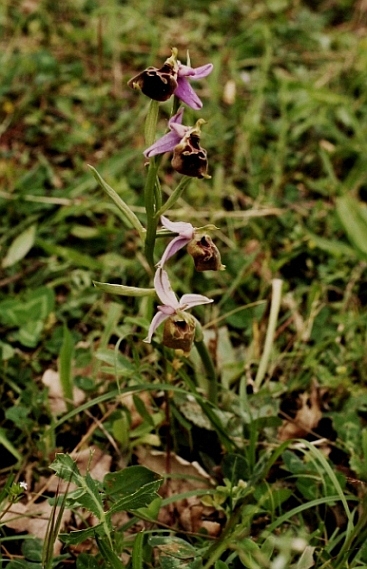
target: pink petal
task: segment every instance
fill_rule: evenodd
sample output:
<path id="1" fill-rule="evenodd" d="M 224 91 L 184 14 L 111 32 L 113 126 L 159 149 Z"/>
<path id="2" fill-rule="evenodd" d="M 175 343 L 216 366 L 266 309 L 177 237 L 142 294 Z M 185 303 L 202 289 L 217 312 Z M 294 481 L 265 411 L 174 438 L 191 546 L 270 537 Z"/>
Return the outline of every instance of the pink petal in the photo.
<path id="1" fill-rule="evenodd" d="M 199 67 L 195 68 L 190 67 L 182 64 L 180 64 L 178 74 L 178 78 L 185 77 L 189 77 L 193 79 L 200 79 L 205 77 L 211 73 L 213 69 L 213 64 L 209 63 Z"/>
<path id="2" fill-rule="evenodd" d="M 177 81 L 178 85 L 174 93 L 180 99 L 189 106 L 194 109 L 197 110 L 201 109 L 203 105 L 201 101 L 185 77 L 178 77 Z"/>
<path id="3" fill-rule="evenodd" d="M 191 67 L 180 63 L 179 65 L 178 76 L 179 77 L 195 76 L 195 69 Z"/>
<path id="4" fill-rule="evenodd" d="M 178 234 L 183 237 L 188 237 L 191 239 L 193 238 L 194 228 L 191 223 L 185 222 L 175 222 L 171 221 L 166 217 L 162 215 L 160 219 L 163 226 L 170 231 Z"/>
<path id="5" fill-rule="evenodd" d="M 213 302 L 213 299 L 209 299 L 209 298 L 203 295 L 197 294 L 192 294 L 188 293 L 190 294 L 185 294 L 181 297 L 180 304 L 180 309 L 182 310 L 186 310 L 199 305 L 211 303 Z"/>
<path id="6" fill-rule="evenodd" d="M 192 78 L 196 80 L 196 79 L 200 79 L 205 77 L 211 73 L 213 69 L 213 64 L 210 63 L 205 65 L 198 67 L 193 70 L 194 71 L 194 75 Z"/>
<path id="7" fill-rule="evenodd" d="M 150 343 L 153 335 L 158 326 L 166 320 L 166 319 L 170 316 L 160 311 L 158 311 L 153 318 L 150 324 L 148 332 L 148 335 L 143 341 L 147 343 Z"/>
<path id="8" fill-rule="evenodd" d="M 176 132 L 171 131 L 159 139 L 152 145 L 144 151 L 144 157 L 149 158 L 158 154 L 163 154 L 163 153 L 172 151 L 176 145 L 180 142 L 181 138 Z"/>
<path id="9" fill-rule="evenodd" d="M 188 237 L 183 237 L 179 235 L 170 241 L 165 250 L 161 259 L 157 265 L 158 267 L 162 268 L 168 259 L 172 257 L 175 253 L 186 245 L 191 241 L 192 237 L 186 238 Z"/>
<path id="10" fill-rule="evenodd" d="M 176 114 L 171 117 L 168 122 L 168 124 L 169 128 L 171 128 L 173 124 L 182 124 L 184 109 L 184 107 L 181 107 Z"/>
<path id="11" fill-rule="evenodd" d="M 161 268 L 158 268 L 155 274 L 154 281 L 154 285 L 157 295 L 162 303 L 167 306 L 171 307 L 175 310 L 179 307 L 179 303 L 176 296 L 171 287 L 168 276 L 167 272 Z"/>

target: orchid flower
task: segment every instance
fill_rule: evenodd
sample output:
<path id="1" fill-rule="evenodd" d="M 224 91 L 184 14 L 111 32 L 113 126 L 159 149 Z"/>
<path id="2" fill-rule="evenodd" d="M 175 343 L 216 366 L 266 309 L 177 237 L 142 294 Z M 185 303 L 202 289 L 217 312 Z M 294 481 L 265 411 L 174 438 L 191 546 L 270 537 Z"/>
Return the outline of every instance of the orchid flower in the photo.
<path id="1" fill-rule="evenodd" d="M 182 349 L 185 353 L 189 352 L 193 342 L 195 334 L 195 319 L 192 315 L 184 313 L 185 311 L 199 305 L 211 303 L 213 300 L 199 294 L 184 294 L 179 301 L 173 291 L 166 271 L 159 267 L 154 278 L 154 287 L 158 297 L 162 304 L 153 318 L 149 327 L 148 336 L 144 341 L 150 344 L 153 334 L 159 325 L 165 322 L 165 326 L 163 336 L 163 345 L 177 349 Z"/>
<path id="2" fill-rule="evenodd" d="M 178 235 L 172 239 L 166 248 L 161 259 L 157 265 L 157 267 L 163 268 L 166 261 L 174 255 L 179 250 L 187 245 L 187 251 L 192 257 L 194 261 L 196 270 L 200 272 L 210 270 L 224 270 L 225 266 L 221 262 L 221 256 L 218 249 L 207 232 L 218 229 L 215 225 L 209 224 L 199 228 L 193 227 L 191 223 L 183 222 L 172 222 L 166 216 L 161 216 L 161 222 L 164 228 Z"/>
<path id="3" fill-rule="evenodd" d="M 173 222 L 164 216 L 161 216 L 161 222 L 164 227 L 171 232 L 178 233 L 178 236 L 172 239 L 166 248 L 161 259 L 157 265 L 158 267 L 162 268 L 167 260 L 173 256 L 177 251 L 184 247 L 194 238 L 195 230 L 191 223 L 183 222 Z"/>
<path id="4" fill-rule="evenodd" d="M 175 170 L 182 174 L 193 177 L 204 178 L 211 178 L 207 173 L 208 166 L 206 150 L 200 147 L 201 125 L 205 123 L 204 119 L 199 119 L 193 127 L 186 126 L 182 125 L 182 121 L 184 109 L 183 107 L 168 121 L 169 132 L 159 139 L 144 151 L 144 157 L 150 158 L 158 154 L 173 151 L 172 166 Z"/>
<path id="5" fill-rule="evenodd" d="M 210 74 L 213 68 L 211 63 L 195 68 L 183 64 L 177 60 L 178 51 L 177 48 L 172 48 L 172 55 L 165 61 L 163 66 L 159 69 L 155 67 L 149 67 L 132 78 L 128 81 L 128 85 L 135 89 L 139 89 L 146 95 L 152 99 L 162 102 L 168 100 L 173 93 L 176 96 L 193 109 L 198 110 L 202 107 L 202 102 L 191 86 L 187 78 L 195 80 L 203 78 Z"/>

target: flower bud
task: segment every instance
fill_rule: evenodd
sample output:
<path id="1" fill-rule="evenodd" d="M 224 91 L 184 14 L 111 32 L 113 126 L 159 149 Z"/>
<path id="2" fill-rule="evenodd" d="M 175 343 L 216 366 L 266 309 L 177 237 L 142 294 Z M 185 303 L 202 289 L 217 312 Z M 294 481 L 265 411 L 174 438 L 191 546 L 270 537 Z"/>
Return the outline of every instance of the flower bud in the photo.
<path id="1" fill-rule="evenodd" d="M 224 270 L 225 266 L 221 262 L 221 254 L 209 235 L 205 234 L 201 234 L 193 236 L 195 237 L 187 244 L 187 252 L 193 257 L 196 270 L 200 272 L 208 270 Z"/>
<path id="2" fill-rule="evenodd" d="M 194 318 L 191 314 L 180 312 L 169 317 L 164 323 L 163 338 L 163 345 L 175 349 L 180 349 L 185 353 L 189 353 L 191 349 L 194 340 L 196 323 Z"/>

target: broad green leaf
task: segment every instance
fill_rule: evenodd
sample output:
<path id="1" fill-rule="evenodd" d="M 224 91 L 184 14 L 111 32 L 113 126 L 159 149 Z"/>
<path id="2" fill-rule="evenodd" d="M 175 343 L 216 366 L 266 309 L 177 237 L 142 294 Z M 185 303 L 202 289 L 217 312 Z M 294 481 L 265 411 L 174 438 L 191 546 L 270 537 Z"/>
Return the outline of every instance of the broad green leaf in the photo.
<path id="1" fill-rule="evenodd" d="M 111 507 L 109 511 L 110 514 L 126 510 L 135 510 L 144 507 L 148 506 L 151 502 L 157 498 L 157 493 L 162 483 L 162 479 L 145 485 L 135 492 L 121 498 L 115 502 Z"/>
<path id="2" fill-rule="evenodd" d="M 158 481 L 161 482 L 162 480 L 161 476 L 143 466 L 132 466 L 116 472 L 106 474 L 103 481 L 103 484 L 106 494 L 112 498 L 117 499 L 133 494 L 147 484 Z"/>
<path id="3" fill-rule="evenodd" d="M 361 203 L 350 195 L 346 195 L 337 199 L 336 204 L 337 212 L 349 239 L 356 249 L 365 257 L 367 256 L 367 219 L 366 206 Z"/>
<path id="4" fill-rule="evenodd" d="M 32 225 L 24 231 L 14 239 L 9 248 L 6 255 L 2 261 L 2 267 L 5 268 L 9 267 L 13 265 L 20 260 L 24 258 L 33 246 L 35 241 L 36 231 L 36 225 Z"/>
<path id="5" fill-rule="evenodd" d="M 22 345 L 27 347 L 32 348 L 36 346 L 40 340 L 44 326 L 44 322 L 39 320 L 37 321 L 30 321 L 23 325 L 22 326 L 17 333 L 14 334 L 14 336 Z"/>
<path id="6" fill-rule="evenodd" d="M 46 287 L 41 287 L 28 293 L 25 297 L 20 297 L 15 299 L 11 299 L 0 302 L 0 322 L 5 325 L 16 326 L 20 327 L 25 326 L 31 321 L 36 322 L 41 320 L 45 320 L 54 309 L 55 301 L 55 295 L 53 289 Z"/>
<path id="7" fill-rule="evenodd" d="M 37 562 L 42 562 L 42 554 L 43 544 L 40 539 L 35 538 L 33 539 L 25 540 L 22 545 L 22 552 L 25 558 L 30 561 Z"/>
<path id="8" fill-rule="evenodd" d="M 63 543 L 71 545 L 76 545 L 84 541 L 89 538 L 94 538 L 97 532 L 103 535 L 103 524 L 101 523 L 92 527 L 91 527 L 76 531 L 72 531 L 69 533 L 60 533 L 59 538 Z"/>
<path id="9" fill-rule="evenodd" d="M 64 480 L 72 482 L 80 486 L 81 475 L 77 466 L 75 462 L 69 455 L 60 453 L 57 454 L 55 459 L 50 466 L 51 469 L 55 471 L 58 476 Z"/>

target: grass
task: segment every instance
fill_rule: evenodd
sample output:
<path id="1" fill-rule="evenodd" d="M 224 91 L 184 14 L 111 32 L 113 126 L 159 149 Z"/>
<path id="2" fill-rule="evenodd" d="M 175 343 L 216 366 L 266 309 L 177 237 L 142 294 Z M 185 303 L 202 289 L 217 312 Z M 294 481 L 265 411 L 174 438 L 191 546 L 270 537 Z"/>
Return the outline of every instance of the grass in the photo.
<path id="1" fill-rule="evenodd" d="M 2 567 L 13 569 L 48 567 L 123 567 L 287 569 L 367 567 L 365 486 L 367 481 L 366 384 L 367 312 L 366 308 L 367 176 L 365 165 L 367 97 L 366 84 L 366 14 L 363 3 L 274 0 L 247 2 L 221 0 L 181 3 L 83 0 L 56 5 L 45 0 L 25 2 L 7 0 L 0 6 L 0 207 L 3 220 L 0 229 L 0 431 L 1 461 L 0 556 Z M 155 334 L 152 348 L 143 342 L 155 307 L 152 298 L 114 295 L 119 285 L 152 289 L 152 264 L 162 253 L 166 239 L 144 249 L 146 171 L 142 154 L 149 99 L 127 88 L 127 81 L 147 66 L 162 63 L 176 45 L 183 60 L 188 48 L 194 67 L 213 61 L 215 71 L 196 86 L 204 104 L 200 113 L 185 109 L 185 125 L 204 117 L 201 142 L 208 152 L 210 180 L 195 179 L 182 191 L 172 194 L 180 179 L 163 155 L 159 175 L 163 199 L 169 219 L 190 221 L 195 227 L 211 223 L 220 228 L 213 235 L 227 270 L 200 274 L 182 251 L 170 263 L 170 279 L 179 296 L 192 291 L 215 299 L 212 305 L 196 308 L 204 338 L 186 359 L 160 344 L 161 332 Z M 37 537 L 37 516 L 18 512 L 18 530 L 7 518 L 9 510 L 51 501 L 45 548 Z M 169 102 L 159 105 L 157 133 L 163 135 L 171 108 Z M 99 476 L 93 469 L 93 454 L 81 465 L 81 452 L 90 449 L 105 463 Z M 50 396 L 56 380 L 51 371 L 60 376 L 58 403 Z M 210 476 L 209 482 L 191 465 L 195 460 Z M 52 485 L 52 470 L 59 474 L 59 490 Z M 155 220 L 148 227 L 154 242 Z M 63 545 L 57 550 L 59 526 Z M 151 451 L 163 451 L 163 460 Z M 27 481 L 26 493 L 18 484 Z M 190 464 L 177 463 L 176 455 Z"/>

